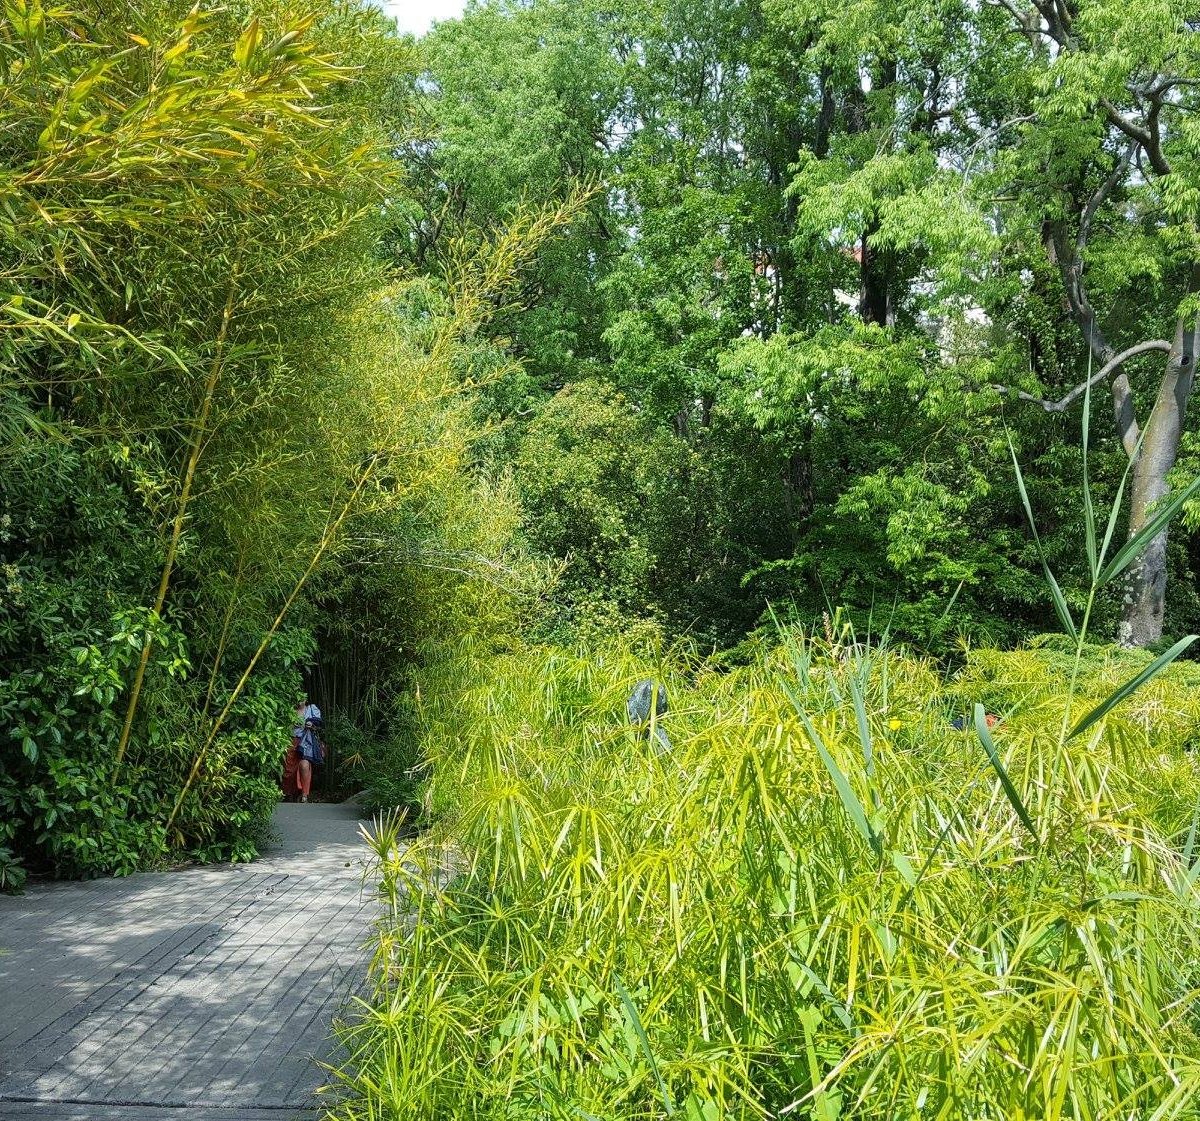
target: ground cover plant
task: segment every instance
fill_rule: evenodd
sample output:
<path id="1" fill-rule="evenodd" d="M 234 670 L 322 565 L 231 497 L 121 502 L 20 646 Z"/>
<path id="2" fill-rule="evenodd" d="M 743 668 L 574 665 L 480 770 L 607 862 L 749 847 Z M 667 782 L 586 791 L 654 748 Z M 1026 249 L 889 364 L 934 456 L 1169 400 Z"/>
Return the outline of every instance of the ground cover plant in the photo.
<path id="1" fill-rule="evenodd" d="M 371 999 L 343 1034 L 350 1054 L 336 1118 L 912 1118 L 1184 1118 L 1200 1104 L 1200 1048 L 1195 993 L 1200 943 L 1195 840 L 1200 771 L 1189 749 L 1200 710 L 1196 668 L 1177 663 L 1080 735 L 1063 739 L 1064 717 L 1076 722 L 1150 661 L 1150 655 L 1084 649 L 1070 715 L 1064 712 L 1077 651 L 1057 646 L 969 653 L 964 671 L 947 680 L 931 662 L 832 633 L 832 641 L 790 632 L 731 671 L 676 653 L 638 658 L 627 648 L 528 651 L 494 660 L 474 688 L 427 701 L 425 746 L 432 769 L 428 797 L 440 824 L 404 852 L 386 827 L 376 837 L 389 913 L 376 948 Z M 624 701 L 635 681 L 648 676 L 666 684 L 671 751 L 624 721 Z M 950 723 L 981 700 L 1002 717 L 987 739 Z"/>
<path id="2" fill-rule="evenodd" d="M 1179 487 L 1122 543 L 1117 536 L 1128 469 L 1106 511 L 1097 511 L 1089 470 L 1090 388 L 1084 388 L 1080 497 L 1087 578 L 1080 610 L 1073 610 L 1046 559 L 1018 455 L 1009 441 L 1014 477 L 1062 630 L 1014 652 L 968 649 L 957 673 L 826 616 L 820 636 L 778 622 L 734 653 L 705 661 L 688 647 L 640 658 L 629 641 L 473 653 L 469 642 L 429 678 L 429 701 L 415 713 L 430 774 L 425 807 L 435 827 L 408 849 L 399 844 L 400 817 L 378 820 L 372 834 L 387 908 L 372 966 L 373 991 L 341 1033 L 349 1055 L 335 1082 L 336 1117 L 782 1118 L 1185 1118 L 1200 1105 L 1200 854 L 1200 769 L 1194 754 L 1200 668 L 1177 660 L 1196 640 L 1188 635 L 1159 654 L 1088 644 L 1093 613 L 1102 596 L 1138 565 L 1200 483 Z M 664 689 L 676 706 L 633 703 Z"/>

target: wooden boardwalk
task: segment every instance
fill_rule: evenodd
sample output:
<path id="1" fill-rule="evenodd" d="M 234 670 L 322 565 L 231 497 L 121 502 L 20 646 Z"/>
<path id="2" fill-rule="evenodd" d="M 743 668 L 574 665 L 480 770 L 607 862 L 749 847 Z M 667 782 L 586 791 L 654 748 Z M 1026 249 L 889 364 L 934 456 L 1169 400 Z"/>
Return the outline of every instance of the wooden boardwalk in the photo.
<path id="1" fill-rule="evenodd" d="M 364 974 L 364 949 L 373 919 L 372 883 L 362 884 L 367 849 L 358 841 L 356 806 L 280 805 L 275 818 L 283 843 L 256 864 L 200 868 L 115 879 L 33 886 L 21 897 L 0 897 L 0 1119 L 7 1121 L 283 1121 L 317 1116 L 313 1092 L 323 1079 L 317 1060 L 331 1056 L 330 1022 Z"/>

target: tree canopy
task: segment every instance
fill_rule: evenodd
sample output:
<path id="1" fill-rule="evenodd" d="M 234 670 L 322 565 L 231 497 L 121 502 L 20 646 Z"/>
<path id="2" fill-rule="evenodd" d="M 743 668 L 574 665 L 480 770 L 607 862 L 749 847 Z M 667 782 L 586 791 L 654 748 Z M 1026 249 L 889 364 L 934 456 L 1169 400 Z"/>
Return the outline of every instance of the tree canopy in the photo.
<path id="1" fill-rule="evenodd" d="M 679 492 L 669 505 L 692 514 L 664 526 L 650 501 L 639 515 L 611 507 L 631 538 L 656 537 L 655 608 L 668 627 L 727 643 L 755 621 L 767 601 L 792 602 L 806 615 L 835 602 L 885 614 L 908 636 L 936 645 L 956 630 L 999 639 L 1047 628 L 1049 603 L 1011 472 L 1009 441 L 1042 481 L 1034 499 L 1049 528 L 1042 545 L 1072 599 L 1081 600 L 1086 576 L 1072 543 L 1080 524 L 1078 434 L 1084 382 L 1094 378 L 1093 479 L 1110 496 L 1130 464 L 1129 529 L 1136 532 L 1176 476 L 1193 466 L 1186 419 L 1196 315 L 1192 289 L 1196 209 L 1192 190 L 1196 48 L 1187 10 L 1160 4 L 733 3 L 642 3 L 621 6 L 541 0 L 529 4 L 481 3 L 422 42 L 423 134 L 406 155 L 421 196 L 390 241 L 396 256 L 436 273 L 446 244 L 479 234 L 526 199 L 551 200 L 579 179 L 599 186 L 587 218 L 544 252 L 526 276 L 523 308 L 495 324 L 493 338 L 526 372 L 522 390 L 490 403 L 516 431 L 506 443 L 520 478 L 544 444 L 542 413 L 556 394 L 593 395 L 600 410 L 614 388 L 636 419 L 637 445 Z M 1130 645 L 1153 645 L 1194 618 L 1190 536 L 1179 530 L 1172 546 L 1163 534 L 1130 577 L 1126 593 L 1101 605 L 1112 634 Z M 640 596 L 615 572 L 603 585 L 616 604 Z M 652 431 L 679 445 L 669 474 Z M 536 497 L 525 514 L 533 538 L 545 539 Z M 557 555 L 580 555 L 564 537 Z"/>

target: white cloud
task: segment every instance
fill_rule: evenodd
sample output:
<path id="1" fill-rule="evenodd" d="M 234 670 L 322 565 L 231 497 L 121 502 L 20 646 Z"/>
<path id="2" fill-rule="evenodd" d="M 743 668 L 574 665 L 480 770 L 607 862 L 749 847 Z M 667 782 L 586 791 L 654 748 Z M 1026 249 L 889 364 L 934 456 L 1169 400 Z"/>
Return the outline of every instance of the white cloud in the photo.
<path id="1" fill-rule="evenodd" d="M 398 29 L 403 33 L 422 35 L 432 27 L 433 22 L 457 17 L 461 15 L 464 7 L 464 0 L 374 0 L 375 5 L 397 20 Z"/>

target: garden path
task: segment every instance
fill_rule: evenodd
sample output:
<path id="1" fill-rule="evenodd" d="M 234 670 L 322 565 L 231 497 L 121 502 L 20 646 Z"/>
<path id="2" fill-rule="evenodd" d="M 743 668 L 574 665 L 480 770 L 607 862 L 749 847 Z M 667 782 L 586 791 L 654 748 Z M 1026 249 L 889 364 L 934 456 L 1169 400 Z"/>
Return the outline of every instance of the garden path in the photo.
<path id="1" fill-rule="evenodd" d="M 279 840 L 254 864 L 200 867 L 87 882 L 40 884 L 15 899 L 0 896 L 0 1121 L 289 1121 L 317 1116 L 312 1093 L 323 1078 L 315 1060 L 332 1054 L 329 1023 L 364 974 L 364 948 L 374 912 L 373 897 L 362 876 L 367 850 L 357 837 L 360 812 L 355 805 L 283 804 L 274 815 Z"/>

